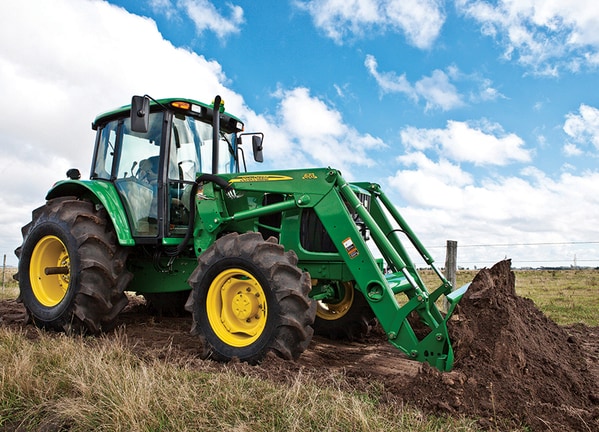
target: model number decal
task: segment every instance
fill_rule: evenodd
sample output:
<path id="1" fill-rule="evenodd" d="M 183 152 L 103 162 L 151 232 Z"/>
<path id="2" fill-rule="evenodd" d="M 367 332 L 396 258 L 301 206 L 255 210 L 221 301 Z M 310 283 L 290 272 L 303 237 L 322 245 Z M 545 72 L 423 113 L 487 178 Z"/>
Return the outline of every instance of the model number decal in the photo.
<path id="1" fill-rule="evenodd" d="M 293 180 L 293 178 L 288 176 L 278 175 L 244 175 L 242 176 L 238 176 L 228 181 L 231 183 L 258 182 L 280 181 L 284 181 Z"/>
<path id="2" fill-rule="evenodd" d="M 344 247 L 346 250 L 351 259 L 353 259 L 359 255 L 359 252 L 350 237 L 349 237 L 342 241 Z"/>

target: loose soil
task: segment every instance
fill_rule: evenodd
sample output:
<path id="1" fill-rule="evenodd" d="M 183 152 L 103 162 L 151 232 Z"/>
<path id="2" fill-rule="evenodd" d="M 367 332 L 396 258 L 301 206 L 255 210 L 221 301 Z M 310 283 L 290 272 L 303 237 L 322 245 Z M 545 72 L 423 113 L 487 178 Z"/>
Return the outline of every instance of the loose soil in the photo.
<path id="1" fill-rule="evenodd" d="M 455 355 L 455 364 L 452 372 L 442 373 L 431 367 L 410 360 L 389 344 L 381 333 L 374 330 L 367 340 L 347 342 L 315 337 L 310 346 L 297 361 L 289 362 L 270 355 L 258 366 L 236 363 L 225 365 L 209 362 L 215 370 L 226 367 L 239 373 L 280 382 L 289 382 L 300 373 L 322 383 L 330 383 L 334 377 L 342 376 L 349 390 L 367 392 L 375 390 L 383 402 L 417 407 L 426 413 L 469 417 L 477 420 L 481 428 L 492 430 L 509 430 L 523 428 L 535 431 L 599 431 L 599 328 L 580 325 L 560 327 L 537 309 L 531 300 L 516 295 L 514 274 L 509 260 L 504 260 L 489 269 L 480 270 L 460 303 L 457 316 L 449 324 Z M 120 319 L 121 325 L 115 331 L 143 358 L 168 358 L 169 362 L 191 365 L 208 362 L 199 359 L 199 340 L 189 333 L 191 316 L 158 318 L 150 314 L 140 298 L 133 297 Z M 27 329 L 34 336 L 33 327 L 24 323 L 24 308 L 13 300 L 0 301 L 0 325 Z"/>

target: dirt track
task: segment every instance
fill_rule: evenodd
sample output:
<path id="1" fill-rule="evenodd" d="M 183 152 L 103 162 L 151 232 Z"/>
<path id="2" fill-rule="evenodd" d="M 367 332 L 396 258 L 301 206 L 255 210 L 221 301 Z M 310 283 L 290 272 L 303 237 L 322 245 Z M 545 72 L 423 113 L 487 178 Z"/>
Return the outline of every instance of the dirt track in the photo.
<path id="1" fill-rule="evenodd" d="M 241 373 L 283 382 L 289 381 L 299 371 L 325 383 L 330 382 L 332 370 L 345 375 L 352 388 L 367 392 L 376 381 L 384 388 L 384 401 L 412 404 L 427 412 L 466 416 L 477 419 L 482 427 L 497 430 L 504 430 L 526 425 L 533 430 L 588 431 L 599 430 L 599 327 L 591 328 L 581 325 L 561 328 L 544 316 L 531 301 L 517 296 L 509 261 L 503 261 L 480 272 L 460 304 L 459 319 L 453 321 L 450 330 L 455 349 L 456 363 L 453 372 L 443 373 L 406 358 L 375 331 L 366 342 L 341 342 L 315 337 L 307 351 L 295 362 L 283 361 L 272 354 L 260 366 L 234 365 Z M 125 335 L 133 350 L 143 357 L 164 357 L 168 351 L 169 361 L 179 361 L 184 365 L 198 361 L 198 340 L 189 334 L 191 317 L 165 318 L 160 320 L 149 314 L 143 305 L 133 300 L 122 315 L 118 332 Z M 14 301 L 0 301 L 0 326 L 23 327 L 23 308 Z"/>

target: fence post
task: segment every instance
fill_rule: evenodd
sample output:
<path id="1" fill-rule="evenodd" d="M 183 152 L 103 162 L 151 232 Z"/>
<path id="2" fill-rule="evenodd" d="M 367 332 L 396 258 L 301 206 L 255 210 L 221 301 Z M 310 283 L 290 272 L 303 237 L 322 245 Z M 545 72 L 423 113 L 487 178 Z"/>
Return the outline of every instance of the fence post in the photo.
<path id="1" fill-rule="evenodd" d="M 451 284 L 454 290 L 456 287 L 457 261 L 457 241 L 451 240 L 447 240 L 447 245 L 445 265 L 445 277 Z M 449 305 L 446 298 L 444 298 L 443 306 L 447 312 Z"/>
<path id="2" fill-rule="evenodd" d="M 2 290 L 4 293 L 5 284 L 5 280 L 6 262 L 6 254 L 4 254 L 3 259 L 2 276 Z"/>

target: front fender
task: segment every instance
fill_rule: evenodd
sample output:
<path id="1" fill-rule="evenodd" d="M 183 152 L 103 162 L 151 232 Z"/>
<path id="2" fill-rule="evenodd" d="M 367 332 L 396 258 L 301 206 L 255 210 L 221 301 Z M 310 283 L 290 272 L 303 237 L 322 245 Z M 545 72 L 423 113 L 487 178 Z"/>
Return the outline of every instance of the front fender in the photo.
<path id="1" fill-rule="evenodd" d="M 86 198 L 105 207 L 112 222 L 120 245 L 127 246 L 134 246 L 135 242 L 131 234 L 127 217 L 117 191 L 113 184 L 109 181 L 95 180 L 64 180 L 56 183 L 49 191 L 46 196 L 47 200 L 64 196 L 75 196 L 79 198 Z"/>

